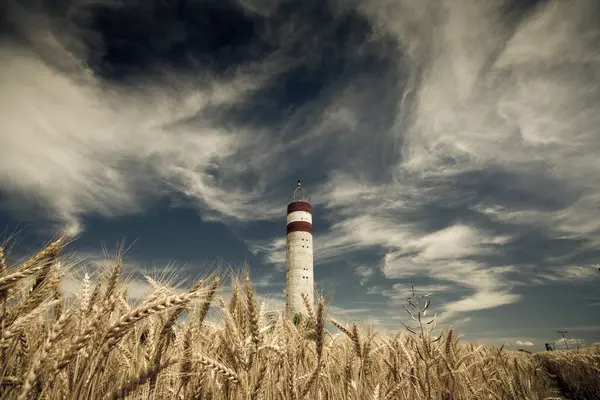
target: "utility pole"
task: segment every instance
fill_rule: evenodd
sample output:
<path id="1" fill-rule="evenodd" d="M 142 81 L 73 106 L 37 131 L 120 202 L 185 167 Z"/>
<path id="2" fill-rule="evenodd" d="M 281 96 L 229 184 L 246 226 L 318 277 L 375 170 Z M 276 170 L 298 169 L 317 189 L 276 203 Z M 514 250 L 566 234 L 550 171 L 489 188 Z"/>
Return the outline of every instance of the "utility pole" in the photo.
<path id="1" fill-rule="evenodd" d="M 559 332 L 562 336 L 566 346 L 567 351 L 569 349 L 567 340 L 566 339 L 564 334 L 569 332 L 567 331 L 557 331 L 558 334 Z"/>

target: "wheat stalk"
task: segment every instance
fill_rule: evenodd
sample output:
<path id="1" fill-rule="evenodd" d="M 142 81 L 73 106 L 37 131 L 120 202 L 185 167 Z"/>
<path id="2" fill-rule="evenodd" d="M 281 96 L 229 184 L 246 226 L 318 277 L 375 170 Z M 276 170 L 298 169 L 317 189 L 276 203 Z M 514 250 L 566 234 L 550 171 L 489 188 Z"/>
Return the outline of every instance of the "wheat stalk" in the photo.
<path id="1" fill-rule="evenodd" d="M 177 399 L 310 399 L 424 399 L 495 398 L 541 399 L 555 397 L 557 392 L 544 366 L 551 362 L 556 375 L 565 380 L 572 379 L 575 390 L 591 387 L 600 369 L 600 349 L 568 353 L 554 352 L 524 357 L 507 350 L 463 344 L 452 327 L 436 343 L 427 329 L 415 334 L 400 332 L 389 335 L 380 334 L 371 325 L 362 334 L 358 322 L 344 325 L 326 316 L 324 299 L 320 296 L 313 311 L 307 296 L 302 296 L 309 306 L 301 323 L 296 326 L 281 313 L 256 302 L 258 296 L 249 280 L 232 279 L 232 296 L 228 305 L 220 298 L 219 314 L 208 312 L 218 288 L 219 278 L 197 281 L 189 292 L 176 293 L 157 280 L 148 281 L 154 291 L 135 305 L 128 302 L 118 258 L 107 273 L 92 281 L 87 275 L 80 293 L 73 300 L 56 292 L 65 270 L 55 262 L 51 251 L 33 263 L 13 269 L 0 267 L 0 277 L 5 278 L 19 272 L 36 271 L 10 284 L 6 298 L 7 318 L 3 318 L 0 338 L 0 398 L 76 399 L 80 398 Z M 328 334 L 325 325 L 326 317 L 340 333 Z M 43 275 L 44 280 L 31 292 L 32 283 Z M 590 389 L 581 398 L 594 398 L 594 391 Z"/>

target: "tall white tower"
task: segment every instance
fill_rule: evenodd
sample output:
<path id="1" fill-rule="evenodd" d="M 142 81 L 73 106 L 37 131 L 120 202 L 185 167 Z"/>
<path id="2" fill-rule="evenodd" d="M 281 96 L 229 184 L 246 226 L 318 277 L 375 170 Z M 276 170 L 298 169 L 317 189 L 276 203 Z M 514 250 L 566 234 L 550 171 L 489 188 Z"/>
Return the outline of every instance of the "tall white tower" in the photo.
<path id="1" fill-rule="evenodd" d="M 306 311 L 302 297 L 303 293 L 307 295 L 312 307 L 314 304 L 313 252 L 312 223 L 312 207 L 310 199 L 298 180 L 298 185 L 287 206 L 286 267 L 286 315 L 291 318 L 297 313 L 305 313 Z"/>

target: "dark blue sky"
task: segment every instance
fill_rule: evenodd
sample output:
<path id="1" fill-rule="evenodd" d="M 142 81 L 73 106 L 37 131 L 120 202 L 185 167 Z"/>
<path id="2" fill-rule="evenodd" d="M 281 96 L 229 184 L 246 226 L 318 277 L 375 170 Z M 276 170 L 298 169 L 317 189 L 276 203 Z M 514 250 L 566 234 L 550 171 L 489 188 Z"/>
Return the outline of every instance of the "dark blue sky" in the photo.
<path id="1" fill-rule="evenodd" d="M 283 297 L 285 248 L 285 204 L 300 178 L 314 201 L 315 275 L 319 289 L 331 298 L 333 315 L 357 321 L 368 320 L 383 329 L 398 330 L 406 317 L 401 310 L 412 281 L 419 291 L 434 293 L 433 306 L 442 327 L 453 324 L 471 340 L 537 349 L 556 338 L 555 330 L 567 328 L 575 344 L 600 342 L 599 208 L 600 204 L 600 115 L 600 5 L 594 0 L 559 1 L 481 0 L 416 2 L 411 0 L 299 1 L 286 0 L 60 1 L 8 0 L 0 8 L 0 224 L 8 230 L 22 229 L 22 252 L 41 243 L 56 230 L 66 228 L 76 236 L 70 248 L 87 261 L 75 266 L 75 275 L 94 269 L 102 258 L 102 243 L 113 252 L 120 238 L 133 245 L 126 257 L 135 288 L 144 289 L 141 271 L 177 273 L 179 281 L 189 280 L 220 265 L 249 265 L 262 293 L 277 307 Z"/>

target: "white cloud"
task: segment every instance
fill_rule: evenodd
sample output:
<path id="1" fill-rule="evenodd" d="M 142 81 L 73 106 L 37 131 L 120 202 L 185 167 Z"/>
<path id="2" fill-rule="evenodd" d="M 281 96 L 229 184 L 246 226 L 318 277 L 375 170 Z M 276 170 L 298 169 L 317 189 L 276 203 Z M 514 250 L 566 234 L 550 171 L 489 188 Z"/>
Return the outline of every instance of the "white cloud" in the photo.
<path id="1" fill-rule="evenodd" d="M 329 179 L 329 183 L 321 188 L 315 193 L 315 197 L 319 202 L 323 202 L 327 208 L 335 208 L 342 213 L 345 206 L 352 206 L 360 201 L 363 205 L 366 201 L 377 205 L 380 201 L 380 189 L 374 185 L 363 182 L 356 181 L 354 177 L 344 173 L 336 172 Z"/>
<path id="2" fill-rule="evenodd" d="M 372 267 L 362 265 L 355 268 L 355 274 L 356 274 L 361 277 L 360 281 L 360 285 L 364 285 L 371 277 L 372 276 L 374 271 Z"/>
<path id="3" fill-rule="evenodd" d="M 371 277 L 373 273 L 373 268 L 366 266 L 362 265 L 357 267 L 356 266 L 355 273 L 358 275 L 365 278 Z"/>
<path id="4" fill-rule="evenodd" d="M 531 225 L 546 223 L 548 218 L 552 216 L 552 212 L 545 212 L 538 209 L 524 210 L 509 209 L 500 205 L 487 206 L 482 204 L 480 204 L 473 207 L 474 210 L 486 216 L 495 221 L 515 223 Z"/>
<path id="5" fill-rule="evenodd" d="M 484 1 L 438 2 L 434 5 L 373 0 L 363 4 L 363 10 L 385 31 L 396 37 L 407 56 L 401 67 L 412 73 L 425 64 L 421 86 L 414 86 L 409 76 L 406 91 L 417 95 L 413 121 L 404 138 L 401 160 L 397 163 L 394 186 L 367 186 L 361 179 L 337 174 L 330 181 L 341 188 L 324 194 L 328 206 L 338 211 L 334 232 L 323 239 L 322 255 L 329 260 L 352 249 L 374 247 L 389 248 L 382 269 L 386 277 L 396 279 L 423 275 L 473 288 L 472 295 L 443 306 L 450 313 L 480 310 L 513 303 L 521 298 L 513 292 L 505 274 L 516 270 L 510 265 L 494 266 L 466 259 L 495 251 L 511 240 L 512 236 L 485 232 L 467 223 L 456 223 L 429 234 L 420 233 L 420 223 L 408 218 L 419 205 L 437 199 L 453 202 L 452 180 L 465 173 L 483 171 L 487 168 L 500 168 L 516 176 L 523 170 L 540 171 L 540 176 L 557 186 L 541 187 L 533 174 L 517 187 L 526 195 L 552 197 L 558 190 L 563 199 L 578 199 L 559 211 L 547 211 L 534 201 L 515 208 L 489 198 L 475 207 L 477 211 L 496 220 L 545 229 L 559 237 L 582 237 L 591 241 L 600 231 L 591 210 L 600 206 L 600 165 L 596 162 L 600 147 L 596 127 L 600 120 L 592 105 L 600 102 L 598 86 L 583 78 L 582 71 L 600 78 L 600 53 L 592 38 L 600 36 L 586 15 L 598 5 L 583 0 L 578 8 L 556 1 L 536 10 L 536 15 L 525 19 L 513 35 L 497 5 Z M 549 274 L 552 279 L 574 280 L 591 276 L 594 269 L 586 266 L 569 266 Z M 399 103 L 399 114 L 405 111 Z"/>
<path id="6" fill-rule="evenodd" d="M 206 265 L 197 264 L 193 265 L 187 264 L 183 266 L 178 266 L 168 263 L 157 265 L 140 261 L 125 252 L 120 262 L 120 282 L 127 287 L 128 298 L 133 301 L 141 300 L 148 296 L 154 289 L 152 282 L 158 283 L 161 287 L 165 287 L 173 293 L 180 293 L 193 284 L 190 278 L 197 279 L 196 273 L 200 272 L 202 276 L 207 272 Z M 111 274 L 115 266 L 115 252 L 109 249 L 104 253 L 79 249 L 65 265 L 68 271 L 61 282 L 61 290 L 65 295 L 70 296 L 78 293 L 85 275 L 88 274 L 93 286 L 102 275 Z M 264 279 L 256 281 L 260 284 L 264 284 Z M 219 291 L 223 290 L 222 286 Z"/>
<path id="7" fill-rule="evenodd" d="M 417 285 L 413 287 L 408 284 L 397 283 L 392 285 L 390 289 L 384 289 L 380 286 L 373 286 L 368 289 L 367 294 L 375 294 L 384 296 L 401 303 L 405 302 L 408 297 L 412 296 L 413 288 L 415 295 L 419 295 L 432 294 L 449 291 L 450 287 L 449 285 Z"/>
<path id="8" fill-rule="evenodd" d="M 508 292 L 496 290 L 497 291 L 487 291 L 483 290 L 477 292 L 473 295 L 460 300 L 448 303 L 444 305 L 444 309 L 447 310 L 446 318 L 448 318 L 455 313 L 489 309 L 514 303 L 521 299 L 522 296 Z"/>
<path id="9" fill-rule="evenodd" d="M 272 274 L 268 274 L 261 276 L 252 280 L 252 285 L 259 290 L 262 291 L 279 287 L 283 288 L 285 285 L 285 281 L 275 280 Z"/>
<path id="10" fill-rule="evenodd" d="M 532 342 L 528 341 L 522 341 L 518 340 L 516 343 L 517 346 L 523 346 L 530 347 L 534 345 Z"/>
<path id="11" fill-rule="evenodd" d="M 402 246 L 405 252 L 410 252 L 419 251 L 419 257 L 425 260 L 437 260 L 462 258 L 474 254 L 481 254 L 487 250 L 483 247 L 487 244 L 504 244 L 507 237 L 492 237 L 486 236 L 484 232 L 480 232 L 476 228 L 460 224 L 449 227 L 411 241 Z"/>
<path id="12" fill-rule="evenodd" d="M 549 268 L 548 271 L 543 273 L 539 278 L 540 283 L 549 282 L 554 282 L 558 281 L 563 282 L 570 282 L 568 281 L 577 282 L 577 281 L 586 282 L 591 279 L 598 278 L 600 275 L 597 264 L 593 265 L 569 265 Z"/>
<path id="13" fill-rule="evenodd" d="M 155 290 L 146 280 L 138 279 L 130 279 L 123 282 L 127 289 L 128 299 L 132 301 L 138 301 L 145 298 Z M 61 282 L 61 291 L 66 296 L 72 296 L 80 292 L 82 285 L 82 280 L 71 276 L 66 276 Z M 172 288 L 173 292 L 181 291 L 180 289 Z M 95 285 L 95 280 L 92 280 L 92 284 Z"/>
<path id="14" fill-rule="evenodd" d="M 276 56 L 242 68 L 229 82 L 210 76 L 165 76 L 163 84 L 140 83 L 125 90 L 97 81 L 82 65 L 82 55 L 66 50 L 38 16 L 26 15 L 33 50 L 5 42 L 0 49 L 0 113 L 4 131 L 14 134 L 0 136 L 0 183 L 10 194 L 4 206 L 25 212 L 33 207 L 23 200 L 35 198 L 60 221 L 78 229 L 78 216 L 87 213 L 114 215 L 144 211 L 153 201 L 172 191 L 189 196 L 208 218 L 252 220 L 282 217 L 281 203 L 272 199 L 268 186 L 287 176 L 291 167 L 280 161 L 292 156 L 306 157 L 329 146 L 327 154 L 341 163 L 333 170 L 325 170 L 329 181 L 315 192 L 314 205 L 323 207 L 332 226 L 327 233 L 315 235 L 315 259 L 323 265 L 367 248 L 386 251 L 380 269 L 387 279 L 433 278 L 439 291 L 469 290 L 466 296 L 441 306 L 447 316 L 497 307 L 520 300 L 508 275 L 518 270 L 504 255 L 502 247 L 517 237 L 485 226 L 461 214 L 464 206 L 495 225 L 517 225 L 551 237 L 581 239 L 592 246 L 600 242 L 600 223 L 596 216 L 600 201 L 599 84 L 600 80 L 599 33 L 590 17 L 599 6 L 595 0 L 579 0 L 576 6 L 560 1 L 549 1 L 517 24 L 501 13 L 502 2 L 472 0 L 427 2 L 371 0 L 361 2 L 359 9 L 375 24 L 375 34 L 396 39 L 401 57 L 389 56 L 403 79 L 395 91 L 398 96 L 394 128 L 364 132 L 353 107 L 363 93 L 356 84 L 340 88 L 324 115 L 303 125 L 295 139 L 286 141 L 264 129 L 223 126 L 201 117 L 208 107 L 233 104 L 281 70 Z M 361 158 L 364 148 L 349 154 L 324 139 L 339 132 L 343 142 L 381 140 L 396 147 L 380 178 L 362 172 L 374 160 Z M 539 282 L 582 281 L 595 275 L 597 266 L 571 265 L 548 271 Z M 285 240 L 278 236 L 274 241 L 249 243 L 252 250 L 282 270 L 285 262 Z M 472 176 L 498 170 L 506 174 L 506 181 L 495 182 L 492 173 L 484 185 Z M 272 4 L 245 1 L 247 9 L 269 16 Z M 405 285 L 386 290 L 372 288 L 368 291 L 399 299 Z M 297 115 L 291 115 L 284 129 L 294 128 Z M 428 207 L 444 209 L 440 219 Z M 51 63 L 38 54 L 56 54 Z M 494 263 L 480 260 L 489 255 L 496 256 Z M 194 125 L 180 122 L 196 116 Z M 249 185 L 246 176 L 256 178 L 255 185 Z"/>
<path id="15" fill-rule="evenodd" d="M 415 250 L 420 250 L 420 256 L 427 260 L 451 259 L 464 257 L 475 253 L 480 243 L 477 232 L 473 228 L 463 225 L 457 225 L 441 230 L 415 240 L 413 245 Z M 407 251 L 412 250 L 409 243 Z"/>
<path id="16" fill-rule="evenodd" d="M 404 93 L 397 105 L 397 123 L 388 135 L 400 135 L 400 157 L 392 163 L 393 181 L 380 183 L 349 172 L 344 164 L 330 173 L 328 183 L 318 193 L 317 202 L 327 210 L 331 228 L 326 234 L 315 236 L 315 257 L 322 264 L 349 257 L 352 252 L 367 249 L 383 249 L 387 251 L 380 268 L 387 279 L 431 278 L 451 294 L 458 288 L 470 291 L 467 295 L 442 305 L 443 319 L 462 313 L 493 308 L 518 302 L 522 296 L 512 291 L 517 284 L 585 280 L 597 272 L 596 266 L 572 265 L 531 275 L 531 271 L 546 264 L 542 254 L 529 267 L 515 266 L 505 255 L 503 247 L 520 236 L 521 228 L 514 229 L 515 235 L 498 232 L 460 217 L 460 210 L 454 219 L 432 231 L 428 219 L 427 204 L 442 204 L 449 213 L 464 205 L 492 223 L 524 227 L 554 238 L 580 238 L 592 245 L 600 239 L 600 226 L 592 211 L 600 206 L 600 166 L 596 159 L 600 152 L 599 115 L 594 111 L 600 100 L 600 50 L 597 44 L 600 32 L 588 17 L 599 6 L 592 0 L 578 2 L 577 8 L 560 1 L 548 2 L 518 24 L 502 12 L 502 2 L 472 0 L 425 2 L 374 0 L 361 3 L 360 9 L 383 35 L 393 35 L 403 55 L 397 68 L 407 80 L 396 91 Z M 501 171 L 507 181 L 494 182 L 495 176 L 458 188 L 464 176 L 475 176 L 489 171 Z M 396 290 L 371 286 L 367 293 L 399 297 Z M 476 186 L 489 184 L 498 191 L 479 190 Z M 481 261 L 483 256 L 495 256 L 496 263 Z M 519 273 L 519 282 L 509 275 Z M 502 186 L 511 194 L 504 197 Z"/>
<path id="17" fill-rule="evenodd" d="M 315 245 L 315 256 L 318 256 L 323 261 L 330 261 L 350 252 L 362 248 L 382 246 L 392 246 L 405 240 L 408 232 L 403 230 L 403 226 L 397 223 L 392 219 L 385 219 L 383 216 L 371 215 L 363 209 L 361 213 L 356 213 L 355 216 L 343 218 L 338 222 L 334 223 L 326 234 L 320 235 L 315 235 L 314 241 Z"/>
<path id="18" fill-rule="evenodd" d="M 371 286 L 373 287 L 369 287 L 366 293 L 369 294 L 382 294 L 383 292 L 383 290 L 381 286 Z"/>
<path id="19" fill-rule="evenodd" d="M 274 265 L 278 271 L 284 271 L 286 267 L 286 238 L 281 237 L 265 242 L 263 241 L 247 242 L 250 249 L 255 256 L 260 254 L 264 256 L 265 261 L 272 265 Z"/>
<path id="20" fill-rule="evenodd" d="M 422 86 L 408 89 L 418 91 L 416 116 L 403 150 L 404 159 L 398 165 L 399 182 L 412 186 L 414 177 L 428 179 L 432 184 L 467 171 L 478 171 L 487 166 L 499 166 L 516 172 L 543 162 L 552 167 L 546 173 L 560 185 L 563 193 L 583 193 L 581 199 L 559 213 L 540 212 L 538 203 L 532 211 L 507 210 L 501 214 L 502 204 L 485 204 L 481 209 L 492 211 L 498 218 L 520 220 L 525 224 L 530 216 L 539 222 L 545 215 L 547 224 L 553 230 L 580 236 L 598 232 L 598 226 L 591 214 L 592 207 L 599 206 L 597 185 L 590 183 L 589 178 L 597 183 L 599 166 L 595 160 L 599 149 L 598 134 L 594 129 L 599 119 L 592 105 L 599 102 L 598 89 L 582 72 L 598 76 L 600 59 L 595 38 L 600 37 L 588 15 L 598 8 L 594 1 L 579 1 L 577 8 L 558 1 L 550 2 L 520 24 L 513 35 L 510 29 L 511 24 L 500 12 L 501 2 L 477 1 L 446 2 L 442 1 L 417 6 L 408 2 L 373 1 L 364 4 L 363 9 L 386 31 L 396 36 L 404 50 L 409 52 L 408 69 L 426 64 Z"/>
<path id="21" fill-rule="evenodd" d="M 411 276 L 426 275 L 438 280 L 452 282 L 456 285 L 469 288 L 474 292 L 466 297 L 444 304 L 442 307 L 445 312 L 439 319 L 449 318 L 457 313 L 493 308 L 513 303 L 519 300 L 522 296 L 511 293 L 511 285 L 504 276 L 507 272 L 512 272 L 514 268 L 507 266 L 494 267 L 487 265 L 470 261 L 453 260 L 434 263 L 419 259 L 418 256 L 410 258 L 400 256 L 391 252 L 386 257 L 383 269 L 385 276 L 389 278 L 407 278 Z"/>
<path id="22" fill-rule="evenodd" d="M 261 64 L 241 67 L 236 75 L 227 82 L 211 76 L 179 76 L 165 74 L 161 83 L 137 82 L 125 89 L 97 80 L 85 67 L 84 52 L 72 53 L 62 44 L 69 40 L 72 49 L 81 44 L 79 32 L 66 29 L 67 37 L 52 36 L 49 19 L 42 14 L 30 14 L 15 5 L 15 14 L 31 41 L 31 47 L 26 48 L 14 42 L 3 41 L 0 47 L 0 89 L 4 95 L 0 103 L 0 116 L 5 134 L 0 136 L 1 157 L 0 180 L 4 190 L 11 193 L 1 206 L 25 215 L 38 206 L 44 217 L 50 216 L 55 222 L 69 225 L 74 234 L 80 229 L 79 216 L 88 212 L 111 216 L 144 211 L 150 204 L 170 191 L 181 192 L 206 213 L 203 218 L 268 219 L 280 215 L 264 195 L 261 180 L 249 189 L 242 173 L 271 171 L 263 167 L 273 161 L 266 157 L 253 157 L 261 149 L 275 146 L 257 131 L 234 130 L 210 124 L 207 118 L 197 118 L 195 123 L 185 124 L 180 122 L 201 115 L 207 107 L 223 106 L 242 100 L 247 93 L 263 84 L 275 71 L 269 58 Z M 65 67 L 65 60 L 73 61 Z"/>
<path id="23" fill-rule="evenodd" d="M 567 344 L 565 344 L 565 339 L 561 338 L 555 340 L 554 343 L 556 347 L 561 348 L 566 348 L 568 344 L 568 346 L 584 346 L 585 344 L 585 340 L 580 338 L 566 338 L 566 342 Z"/>

